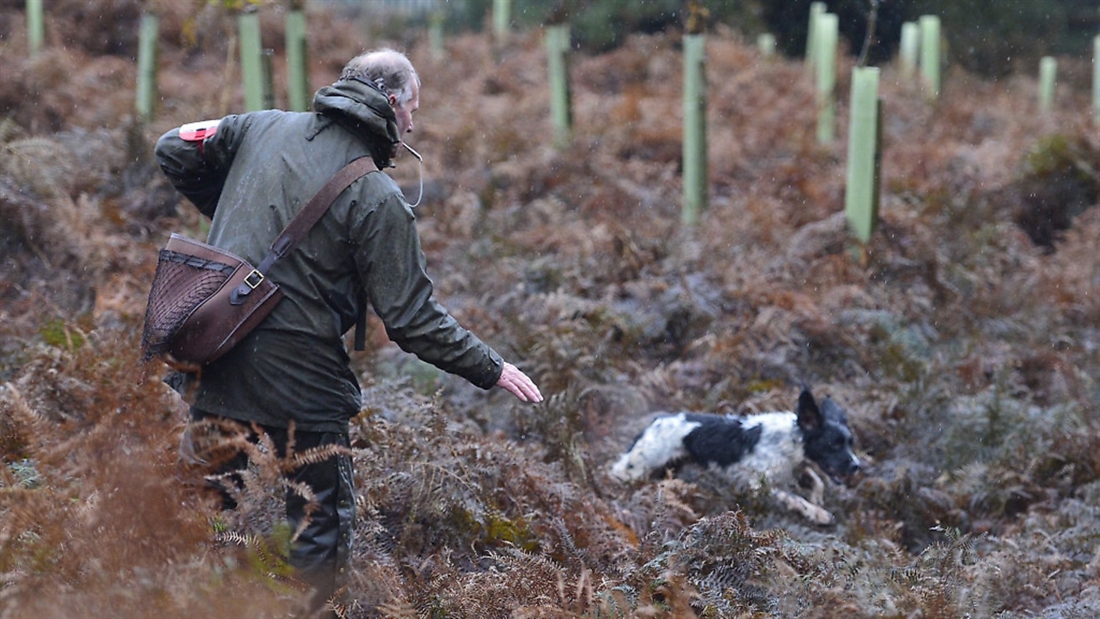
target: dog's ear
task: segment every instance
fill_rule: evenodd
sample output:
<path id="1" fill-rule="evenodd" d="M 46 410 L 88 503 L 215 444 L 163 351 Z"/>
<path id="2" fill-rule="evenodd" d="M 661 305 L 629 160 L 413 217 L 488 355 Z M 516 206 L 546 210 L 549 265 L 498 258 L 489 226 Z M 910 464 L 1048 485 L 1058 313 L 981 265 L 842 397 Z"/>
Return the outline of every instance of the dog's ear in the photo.
<path id="1" fill-rule="evenodd" d="M 796 413 L 798 426 L 804 431 L 815 431 L 821 428 L 824 424 L 824 420 L 822 414 L 817 405 L 812 394 L 808 388 L 803 388 L 798 401 Z"/>
<path id="2" fill-rule="evenodd" d="M 831 419 L 837 421 L 846 423 L 846 412 L 830 398 L 826 397 L 821 406 L 822 411 L 826 419 Z"/>

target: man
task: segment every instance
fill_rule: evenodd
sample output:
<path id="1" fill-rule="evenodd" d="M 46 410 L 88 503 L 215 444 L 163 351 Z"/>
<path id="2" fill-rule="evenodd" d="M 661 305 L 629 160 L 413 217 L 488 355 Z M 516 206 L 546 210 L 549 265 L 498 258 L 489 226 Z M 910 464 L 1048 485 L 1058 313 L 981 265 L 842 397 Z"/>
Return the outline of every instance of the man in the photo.
<path id="1" fill-rule="evenodd" d="M 232 420 L 261 426 L 283 454 L 291 432 L 297 453 L 322 445 L 348 446 L 348 421 L 361 410 L 361 391 L 341 338 L 357 320 L 361 295 L 365 293 L 390 338 L 405 350 L 484 389 L 499 386 L 526 403 L 543 399 L 532 380 L 455 321 L 433 298 L 433 285 L 426 273 L 413 213 L 391 177 L 375 171 L 356 181 L 334 201 L 330 209 L 294 251 L 276 263 L 268 274 L 286 295 L 265 321 L 227 354 L 203 369 L 191 411 L 192 422 Z M 414 130 L 412 115 L 419 106 L 419 78 L 409 60 L 399 52 L 384 48 L 351 59 L 337 82 L 316 92 L 311 113 L 290 113 L 272 110 L 229 116 L 218 121 L 170 130 L 156 143 L 156 160 L 173 185 L 212 221 L 208 242 L 256 264 L 291 218 L 334 173 L 355 159 L 370 155 L 380 170 L 391 166 L 402 136 Z M 321 602 L 331 597 L 348 560 L 355 507 L 350 457 L 342 456 L 302 467 L 291 474 L 292 481 L 307 484 L 319 503 L 291 550 L 291 563 L 315 589 Z M 287 492 L 287 516 L 294 531 L 303 522 L 308 502 L 296 493 Z M 240 453 L 219 471 L 238 470 L 248 462 Z M 187 437 L 180 453 L 195 453 Z M 235 505 L 227 492 L 223 503 Z"/>

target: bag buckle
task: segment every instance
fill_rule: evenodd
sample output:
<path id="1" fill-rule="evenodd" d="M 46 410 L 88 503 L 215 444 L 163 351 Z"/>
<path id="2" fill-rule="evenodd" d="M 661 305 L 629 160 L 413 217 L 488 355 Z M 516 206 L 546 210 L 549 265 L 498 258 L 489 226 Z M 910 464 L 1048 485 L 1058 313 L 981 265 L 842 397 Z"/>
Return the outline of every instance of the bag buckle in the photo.
<path id="1" fill-rule="evenodd" d="M 254 290 L 261 285 L 264 280 L 264 275 L 256 269 L 254 269 L 243 279 L 244 283 L 248 285 L 250 289 Z"/>

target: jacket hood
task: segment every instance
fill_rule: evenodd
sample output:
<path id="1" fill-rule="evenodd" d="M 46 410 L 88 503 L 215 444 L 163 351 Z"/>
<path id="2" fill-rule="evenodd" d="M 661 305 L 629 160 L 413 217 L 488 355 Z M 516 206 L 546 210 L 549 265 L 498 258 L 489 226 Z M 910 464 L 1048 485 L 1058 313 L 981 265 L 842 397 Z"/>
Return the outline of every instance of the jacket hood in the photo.
<path id="1" fill-rule="evenodd" d="M 314 96 L 313 107 L 315 111 L 327 116 L 334 116 L 372 143 L 383 142 L 391 151 L 400 141 L 394 110 L 384 94 L 373 86 L 355 79 L 342 79 L 332 85 L 321 88 Z"/>

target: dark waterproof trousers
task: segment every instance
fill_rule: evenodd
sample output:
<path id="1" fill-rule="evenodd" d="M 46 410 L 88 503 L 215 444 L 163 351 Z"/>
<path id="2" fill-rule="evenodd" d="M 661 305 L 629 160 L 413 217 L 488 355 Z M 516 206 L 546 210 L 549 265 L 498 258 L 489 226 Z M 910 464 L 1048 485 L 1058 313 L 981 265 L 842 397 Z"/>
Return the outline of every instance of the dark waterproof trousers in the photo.
<path id="1" fill-rule="evenodd" d="M 352 544 L 355 509 L 352 463 L 349 455 L 343 453 L 307 463 L 287 473 L 286 516 L 292 531 L 296 531 L 308 515 L 308 522 L 291 547 L 289 560 L 297 575 L 314 589 L 316 604 L 322 604 L 333 598 L 344 585 Z M 181 460 L 196 464 L 208 464 L 211 473 L 222 476 L 240 487 L 241 478 L 233 472 L 245 470 L 248 464 L 248 455 L 240 451 L 228 454 L 216 448 L 216 442 L 201 439 L 194 434 L 226 436 L 226 428 L 238 427 L 253 444 L 260 439 L 252 428 L 192 408 L 192 423 L 181 447 Z M 313 449 L 329 445 L 350 446 L 347 433 L 297 431 L 293 432 L 293 455 L 303 455 Z M 285 458 L 290 437 L 287 429 L 259 426 L 275 445 L 277 458 Z M 221 494 L 223 509 L 235 509 L 237 505 L 233 492 L 226 483 L 209 481 L 208 486 Z M 307 486 L 316 502 L 315 506 L 296 488 Z"/>

